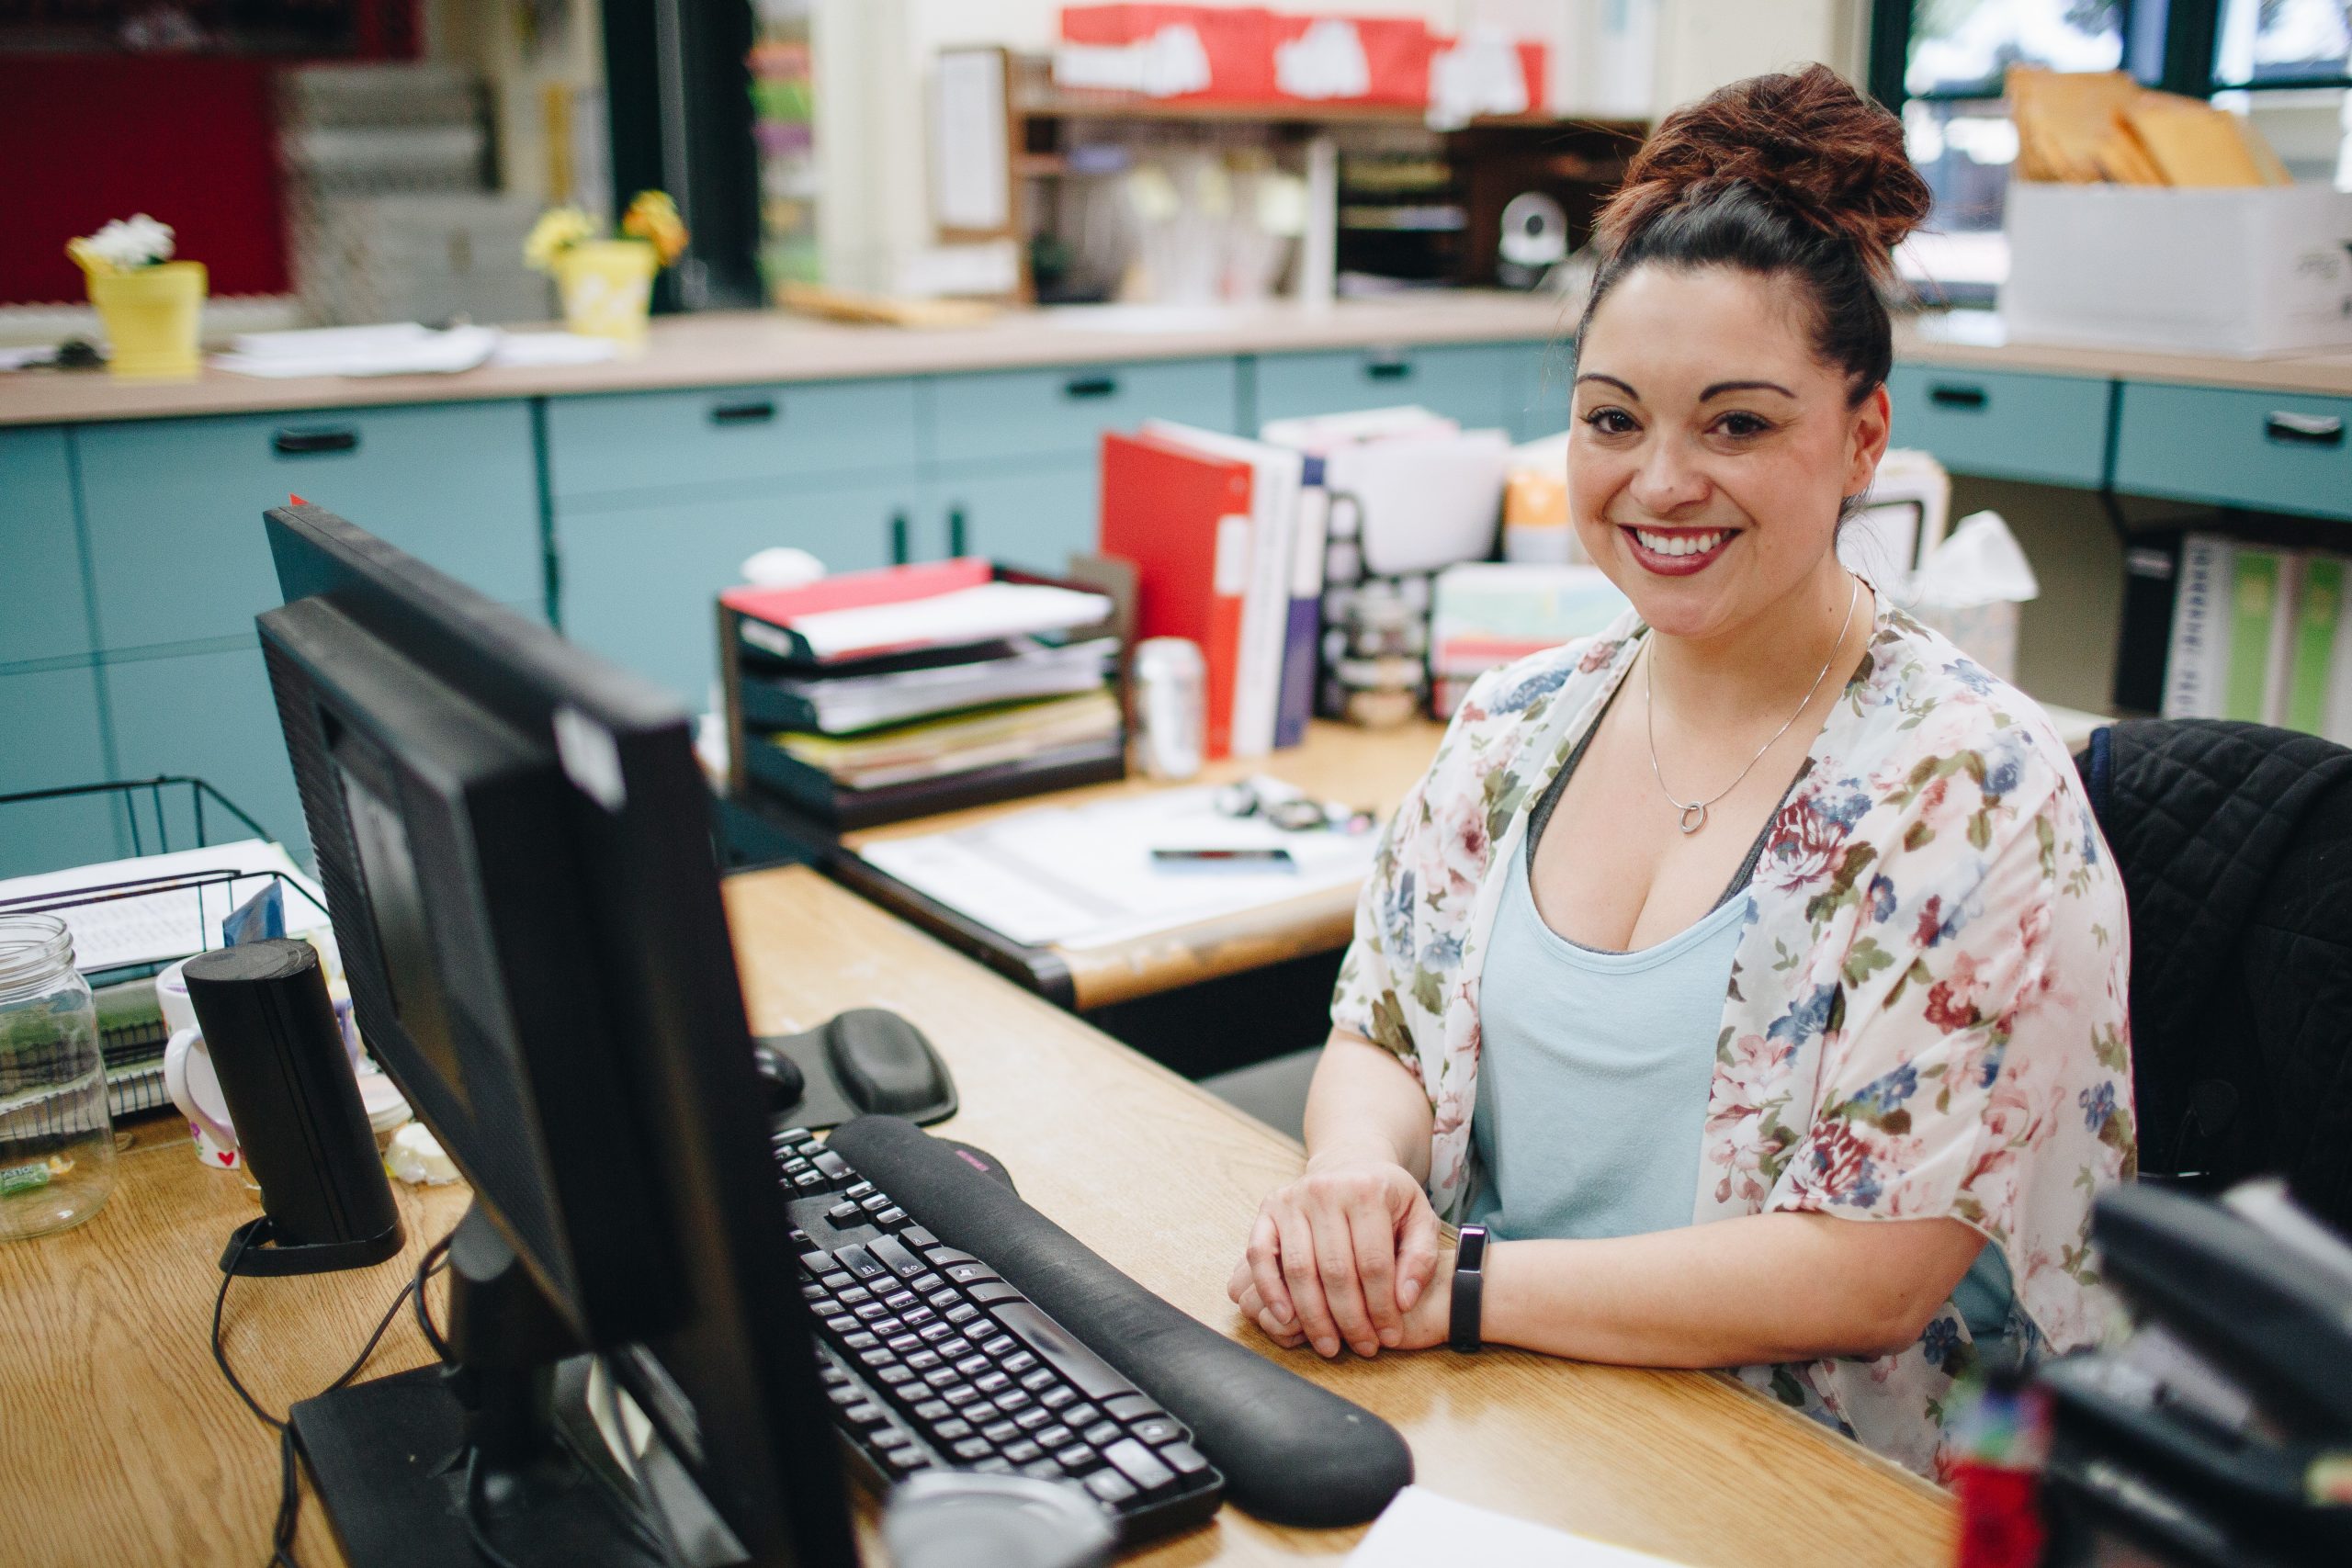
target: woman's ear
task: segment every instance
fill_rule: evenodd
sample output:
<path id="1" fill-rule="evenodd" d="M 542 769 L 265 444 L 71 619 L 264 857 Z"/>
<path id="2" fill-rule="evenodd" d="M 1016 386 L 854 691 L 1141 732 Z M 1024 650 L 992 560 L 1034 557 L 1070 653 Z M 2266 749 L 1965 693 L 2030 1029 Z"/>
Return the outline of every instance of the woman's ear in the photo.
<path id="1" fill-rule="evenodd" d="M 1849 468 L 1841 493 L 1848 496 L 1864 495 L 1874 479 L 1875 471 L 1889 445 L 1891 431 L 1891 400 L 1883 382 L 1873 389 L 1852 412 L 1849 435 Z"/>

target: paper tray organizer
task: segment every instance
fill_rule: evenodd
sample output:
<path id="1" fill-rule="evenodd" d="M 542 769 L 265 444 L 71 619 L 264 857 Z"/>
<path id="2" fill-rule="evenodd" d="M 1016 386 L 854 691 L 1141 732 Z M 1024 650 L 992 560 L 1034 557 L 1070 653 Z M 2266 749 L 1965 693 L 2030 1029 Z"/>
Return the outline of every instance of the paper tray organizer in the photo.
<path id="1" fill-rule="evenodd" d="M 166 965 L 144 963 L 125 969 L 85 973 L 96 994 L 109 1116 L 116 1118 L 173 1110 L 164 1081 L 163 1059 L 168 1035 L 153 997 L 153 976 Z M 206 806 L 264 840 L 275 841 L 266 829 L 203 779 L 187 776 L 155 776 L 0 795 L 0 828 L 5 828 L 11 807 L 79 796 L 119 795 L 131 835 L 133 859 L 173 852 L 171 822 L 178 815 L 190 828 L 196 849 L 209 845 Z M 122 880 L 51 894 L 0 899 L 0 914 L 57 913 L 86 906 L 169 893 L 196 893 L 241 882 L 276 881 L 323 917 L 327 914 L 300 883 L 270 872 L 211 871 Z M 213 945 L 217 931 L 202 919 L 192 935 L 204 950 Z M 185 812 L 174 812 L 166 793 L 186 789 Z M 142 804 L 151 820 L 153 848 L 141 820 Z"/>
<path id="2" fill-rule="evenodd" d="M 765 795 L 830 832 L 837 833 L 1098 783 L 1114 782 L 1126 776 L 1125 719 L 1113 738 L 1102 744 L 1056 749 L 1023 760 L 873 788 L 853 789 L 840 784 L 821 770 L 801 761 L 745 723 L 745 682 L 785 660 L 811 674 L 824 668 L 791 629 L 738 606 L 750 594 L 729 590 L 716 604 L 729 794 Z M 1069 628 L 1062 635 L 1071 641 L 1105 637 L 1117 637 L 1120 709 L 1125 713 L 1124 673 L 1129 594 L 1098 581 L 1055 577 L 972 557 L 835 575 L 821 581 L 835 592 L 826 608 L 842 608 L 950 592 L 989 581 L 1045 586 L 1103 594 L 1117 605 L 1111 617 L 1097 625 Z M 754 638 L 744 636 L 745 621 L 761 623 Z"/>

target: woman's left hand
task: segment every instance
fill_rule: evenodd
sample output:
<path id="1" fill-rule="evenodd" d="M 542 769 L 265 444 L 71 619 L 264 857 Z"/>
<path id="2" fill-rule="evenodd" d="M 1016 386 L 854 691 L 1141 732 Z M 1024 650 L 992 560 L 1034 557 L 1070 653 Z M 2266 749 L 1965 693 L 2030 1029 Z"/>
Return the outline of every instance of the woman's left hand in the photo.
<path id="1" fill-rule="evenodd" d="M 1451 1284 L 1454 1264 L 1454 1250 L 1449 1246 L 1440 1251 L 1432 1281 L 1402 1315 L 1402 1337 L 1394 1349 L 1425 1349 L 1446 1343 L 1450 1337 Z M 1244 1316 L 1283 1348 L 1297 1348 L 1307 1341 L 1304 1328 L 1295 1317 L 1286 1324 L 1275 1321 L 1261 1296 L 1245 1257 L 1229 1281 L 1228 1292 Z"/>

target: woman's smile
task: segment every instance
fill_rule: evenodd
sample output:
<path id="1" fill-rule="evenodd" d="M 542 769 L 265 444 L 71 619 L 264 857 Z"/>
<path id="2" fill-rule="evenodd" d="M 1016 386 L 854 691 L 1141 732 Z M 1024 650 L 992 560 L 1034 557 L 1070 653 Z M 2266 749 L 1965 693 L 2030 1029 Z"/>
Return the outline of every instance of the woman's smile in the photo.
<path id="1" fill-rule="evenodd" d="M 1663 576 L 1689 576 L 1702 570 L 1721 558 L 1739 536 L 1742 530 L 1714 526 L 1655 526 L 1619 525 L 1619 531 L 1628 543 L 1630 555 L 1646 570 Z"/>

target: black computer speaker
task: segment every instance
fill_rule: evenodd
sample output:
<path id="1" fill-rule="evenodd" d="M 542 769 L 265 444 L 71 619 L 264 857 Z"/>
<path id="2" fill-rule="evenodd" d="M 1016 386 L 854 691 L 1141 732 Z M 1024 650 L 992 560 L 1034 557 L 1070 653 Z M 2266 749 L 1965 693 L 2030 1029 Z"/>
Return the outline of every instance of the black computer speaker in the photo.
<path id="1" fill-rule="evenodd" d="M 301 941 L 281 939 L 244 943 L 198 955 L 184 967 L 187 991 L 246 1163 L 261 1188 L 265 1215 L 234 1232 L 221 1263 L 224 1270 L 260 1276 L 307 1273 L 372 1264 L 399 1253 L 405 1237 L 314 948 Z"/>

